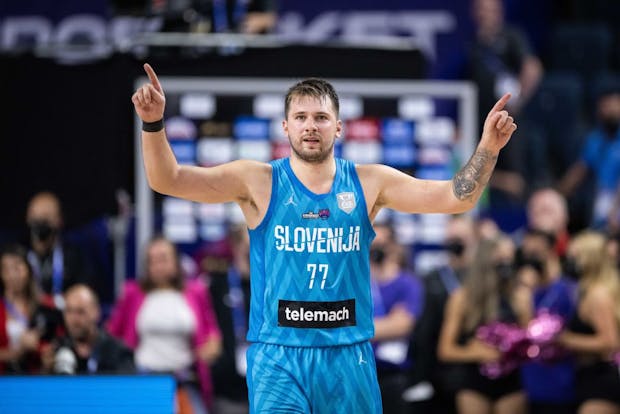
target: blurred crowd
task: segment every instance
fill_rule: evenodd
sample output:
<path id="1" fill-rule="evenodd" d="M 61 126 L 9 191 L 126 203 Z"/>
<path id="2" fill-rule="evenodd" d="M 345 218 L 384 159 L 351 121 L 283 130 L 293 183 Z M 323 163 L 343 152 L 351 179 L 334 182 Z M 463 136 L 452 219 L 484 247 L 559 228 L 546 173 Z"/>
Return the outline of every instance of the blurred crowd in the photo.
<path id="1" fill-rule="evenodd" d="M 372 297 L 374 302 L 375 334 L 373 341 L 385 413 L 617 413 L 620 409 L 620 233 L 589 228 L 572 234 L 568 230 L 568 206 L 560 192 L 550 187 L 537 190 L 527 203 L 527 225 L 509 234 L 502 231 L 490 218 L 469 215 L 453 216 L 448 223 L 443 246 L 449 261 L 425 274 L 415 274 L 410 248 L 399 242 L 390 222 L 375 222 L 376 237 L 370 251 Z M 177 408 L 180 413 L 241 413 L 248 412 L 245 357 L 249 296 L 249 240 L 246 226 L 231 225 L 226 240 L 203 247 L 190 258 L 162 235 L 152 239 L 144 249 L 144 274 L 126 282 L 109 315 L 104 317 L 95 285 L 89 275 L 90 265 L 78 248 L 63 241 L 61 204 L 53 193 L 38 193 L 32 198 L 27 211 L 30 245 L 8 244 L 0 251 L 0 373 L 5 374 L 77 374 L 130 373 L 138 375 L 169 373 L 177 379 Z"/>

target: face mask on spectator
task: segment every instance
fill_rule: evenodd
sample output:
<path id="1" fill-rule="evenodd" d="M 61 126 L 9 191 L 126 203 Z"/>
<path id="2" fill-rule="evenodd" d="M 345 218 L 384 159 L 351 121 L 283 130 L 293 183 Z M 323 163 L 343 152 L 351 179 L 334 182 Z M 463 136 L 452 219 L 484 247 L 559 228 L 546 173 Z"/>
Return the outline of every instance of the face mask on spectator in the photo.
<path id="1" fill-rule="evenodd" d="M 378 265 L 382 264 L 385 258 L 385 251 L 383 247 L 374 247 L 370 249 L 370 261 Z"/>
<path id="2" fill-rule="evenodd" d="M 545 268 L 544 260 L 535 254 L 522 252 L 520 255 L 519 264 L 519 268 L 530 267 L 534 270 L 540 275 L 543 275 Z"/>
<path id="3" fill-rule="evenodd" d="M 45 242 L 49 240 L 56 234 L 57 230 L 46 221 L 42 220 L 40 221 L 34 221 L 30 223 L 30 229 L 32 237 L 38 241 Z"/>
<path id="4" fill-rule="evenodd" d="M 451 239 L 446 241 L 445 248 L 448 252 L 458 257 L 462 256 L 465 250 L 465 246 L 463 242 L 461 240 L 457 239 Z"/>

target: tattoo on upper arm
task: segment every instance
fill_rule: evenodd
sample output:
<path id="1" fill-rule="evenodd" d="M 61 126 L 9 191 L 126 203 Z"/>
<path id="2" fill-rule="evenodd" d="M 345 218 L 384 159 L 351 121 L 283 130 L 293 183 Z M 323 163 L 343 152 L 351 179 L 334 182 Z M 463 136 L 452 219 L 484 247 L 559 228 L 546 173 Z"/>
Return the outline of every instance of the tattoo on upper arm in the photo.
<path id="1" fill-rule="evenodd" d="M 484 149 L 477 149 L 466 165 L 461 168 L 453 178 L 453 190 L 456 197 L 460 200 L 471 200 L 480 193 L 488 181 L 490 177 L 497 159 L 497 156 L 493 154 L 489 151 Z"/>

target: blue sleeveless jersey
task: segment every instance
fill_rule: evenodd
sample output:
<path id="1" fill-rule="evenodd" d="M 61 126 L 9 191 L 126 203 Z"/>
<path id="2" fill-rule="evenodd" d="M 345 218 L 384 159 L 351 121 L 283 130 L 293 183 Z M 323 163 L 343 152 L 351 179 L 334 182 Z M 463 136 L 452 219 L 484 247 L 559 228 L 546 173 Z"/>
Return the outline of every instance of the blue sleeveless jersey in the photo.
<path id="1" fill-rule="evenodd" d="M 293 346 L 326 346 L 350 344 L 370 339 L 374 333 L 372 313 L 373 305 L 370 288 L 369 247 L 375 234 L 369 219 L 364 195 L 353 163 L 336 158 L 336 172 L 331 191 L 326 194 L 316 194 L 307 189 L 292 172 L 289 158 L 272 161 L 272 192 L 269 206 L 261 225 L 250 231 L 251 299 L 248 341 Z"/>

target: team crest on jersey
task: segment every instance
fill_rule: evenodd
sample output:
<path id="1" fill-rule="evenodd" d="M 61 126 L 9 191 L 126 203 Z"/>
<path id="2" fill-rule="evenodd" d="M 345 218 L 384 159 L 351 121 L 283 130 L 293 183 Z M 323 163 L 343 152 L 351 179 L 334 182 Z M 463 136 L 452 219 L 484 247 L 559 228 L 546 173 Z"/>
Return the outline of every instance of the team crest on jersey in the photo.
<path id="1" fill-rule="evenodd" d="M 351 213 L 352 210 L 356 207 L 356 203 L 355 196 L 353 192 L 344 192 L 336 194 L 338 206 L 340 209 L 347 213 Z"/>

